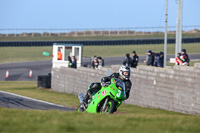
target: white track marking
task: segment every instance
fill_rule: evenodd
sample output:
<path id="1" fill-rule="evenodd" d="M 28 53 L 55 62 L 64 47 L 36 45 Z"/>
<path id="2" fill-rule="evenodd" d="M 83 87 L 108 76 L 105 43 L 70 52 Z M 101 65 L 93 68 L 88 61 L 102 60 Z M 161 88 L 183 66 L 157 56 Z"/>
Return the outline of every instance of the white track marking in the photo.
<path id="1" fill-rule="evenodd" d="M 8 94 L 11 95 L 19 97 L 26 99 L 27 99 L 39 102 L 47 104 L 56 106 L 61 107 L 65 107 L 65 106 L 52 103 L 40 100 L 39 100 L 32 98 L 20 95 L 8 92 L 2 91 L 0 89 L 0 93 Z"/>

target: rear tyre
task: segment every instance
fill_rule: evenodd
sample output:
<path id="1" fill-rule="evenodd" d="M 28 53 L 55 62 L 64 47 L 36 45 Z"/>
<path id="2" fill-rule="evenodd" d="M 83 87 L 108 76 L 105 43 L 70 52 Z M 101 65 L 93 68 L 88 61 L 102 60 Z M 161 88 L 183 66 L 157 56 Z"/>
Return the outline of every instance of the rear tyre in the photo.
<path id="1" fill-rule="evenodd" d="M 82 103 L 78 108 L 77 111 L 80 112 L 84 112 L 85 111 L 84 106 Z"/>

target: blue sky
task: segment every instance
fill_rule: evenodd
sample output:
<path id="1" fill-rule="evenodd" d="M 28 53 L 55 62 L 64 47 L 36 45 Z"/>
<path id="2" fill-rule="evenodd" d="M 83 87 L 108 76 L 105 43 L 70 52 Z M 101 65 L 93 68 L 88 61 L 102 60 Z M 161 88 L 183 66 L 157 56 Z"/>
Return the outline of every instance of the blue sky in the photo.
<path id="1" fill-rule="evenodd" d="M 155 27 L 164 26 L 165 22 L 165 0 L 0 0 L 0 29 L 5 28 L 29 28 L 34 29 L 38 28 L 49 29 L 66 29 L 89 28 L 117 28 L 140 27 Z M 200 0 L 183 0 L 183 25 L 200 25 L 200 7 Z M 176 0 L 169 0 L 168 23 L 169 26 L 176 26 L 176 17 L 177 7 Z"/>

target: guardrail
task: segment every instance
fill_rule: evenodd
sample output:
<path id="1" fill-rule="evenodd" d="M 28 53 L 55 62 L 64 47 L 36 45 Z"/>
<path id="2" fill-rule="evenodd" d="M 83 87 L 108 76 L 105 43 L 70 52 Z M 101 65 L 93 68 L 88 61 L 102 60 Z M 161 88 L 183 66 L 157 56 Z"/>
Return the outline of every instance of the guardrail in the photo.
<path id="1" fill-rule="evenodd" d="M 101 40 L 83 41 L 1 41 L 0 43 L 0 47 L 15 47 L 26 46 L 24 47 L 33 46 L 52 46 L 54 42 L 55 43 L 59 43 L 74 44 L 81 44 L 85 46 L 105 45 L 135 45 L 152 44 L 164 44 L 164 39 L 131 39 L 127 40 Z M 196 37 L 198 38 L 184 38 L 182 39 L 182 43 L 200 43 L 200 37 Z M 169 38 L 167 42 L 169 43 L 167 44 L 175 44 L 175 38 Z"/>
<path id="2" fill-rule="evenodd" d="M 134 27 L 132 28 L 105 28 L 87 29 L 0 29 L 0 37 L 17 36 L 33 36 L 31 37 L 40 36 L 115 36 L 136 35 L 155 34 L 163 34 L 165 31 L 165 27 Z M 200 29 L 200 25 L 196 25 L 192 26 L 182 26 L 183 33 L 188 33 L 186 32 L 194 33 Z M 168 34 L 174 34 L 176 31 L 176 26 L 169 26 L 168 29 Z"/>

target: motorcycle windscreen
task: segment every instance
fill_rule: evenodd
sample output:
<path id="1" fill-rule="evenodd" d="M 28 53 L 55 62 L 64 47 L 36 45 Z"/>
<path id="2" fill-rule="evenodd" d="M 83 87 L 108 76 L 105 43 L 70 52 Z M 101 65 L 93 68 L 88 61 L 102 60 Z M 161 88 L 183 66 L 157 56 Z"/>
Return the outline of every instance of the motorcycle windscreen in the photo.
<path id="1" fill-rule="evenodd" d="M 117 78 L 114 78 L 114 81 L 116 86 L 119 90 L 118 89 L 117 97 L 124 99 L 126 98 L 125 87 L 125 85 L 123 81 Z"/>

